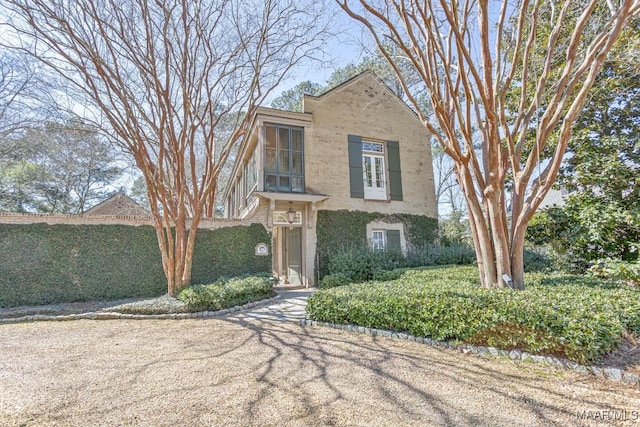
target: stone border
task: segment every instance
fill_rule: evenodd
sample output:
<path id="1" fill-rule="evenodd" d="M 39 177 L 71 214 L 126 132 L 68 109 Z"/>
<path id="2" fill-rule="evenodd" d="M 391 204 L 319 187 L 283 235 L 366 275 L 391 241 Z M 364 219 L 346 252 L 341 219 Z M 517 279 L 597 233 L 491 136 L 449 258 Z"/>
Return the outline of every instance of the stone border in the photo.
<path id="1" fill-rule="evenodd" d="M 374 336 L 380 336 L 395 339 L 411 341 L 435 347 L 447 348 L 460 351 L 465 354 L 474 354 L 505 358 L 548 365 L 581 373 L 588 373 L 609 380 L 628 384 L 640 388 L 640 375 L 617 368 L 604 368 L 596 366 L 585 366 L 569 360 L 552 356 L 545 356 L 535 355 L 519 350 L 502 350 L 494 347 L 476 346 L 465 344 L 458 344 L 452 341 L 441 341 L 426 337 L 418 337 L 410 334 L 346 324 L 336 324 L 305 319 L 301 319 L 300 326 L 319 326 L 359 333 Z"/>
<path id="2" fill-rule="evenodd" d="M 110 320 L 119 319 L 136 320 L 159 319 L 168 319 L 175 320 L 201 318 L 208 318 L 219 317 L 257 307 L 268 305 L 281 299 L 281 295 L 277 295 L 271 298 L 263 300 L 247 303 L 241 306 L 235 306 L 231 308 L 215 311 L 207 311 L 180 313 L 156 314 L 151 315 L 143 314 L 126 314 L 115 312 L 92 312 L 64 315 L 31 315 L 13 318 L 0 318 L 0 324 L 6 324 L 21 323 L 39 321 L 59 321 L 82 320 Z"/>

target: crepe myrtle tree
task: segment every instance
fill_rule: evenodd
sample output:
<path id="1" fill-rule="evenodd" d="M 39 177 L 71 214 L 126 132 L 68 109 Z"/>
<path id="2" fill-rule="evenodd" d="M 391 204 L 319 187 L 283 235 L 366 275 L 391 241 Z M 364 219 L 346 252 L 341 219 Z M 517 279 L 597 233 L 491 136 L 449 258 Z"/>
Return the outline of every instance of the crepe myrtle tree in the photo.
<path id="1" fill-rule="evenodd" d="M 90 120 L 115 142 L 123 146 L 133 157 L 143 177 L 154 222 L 169 294 L 174 295 L 190 283 L 192 259 L 197 229 L 202 217 L 212 217 L 219 175 L 235 143 L 245 136 L 255 109 L 285 77 L 292 67 L 319 54 L 331 20 L 323 5 L 299 0 L 174 0 L 158 1 L 136 0 L 6 0 L 1 3 L 6 47 L 38 59 L 45 68 L 58 75 L 67 86 L 58 88 L 73 100 L 74 111 L 84 108 L 84 120 Z"/>
<path id="2" fill-rule="evenodd" d="M 586 102 L 588 93 L 609 51 L 628 21 L 640 12 L 640 0 L 570 0 L 559 2 L 540 0 L 499 1 L 477 0 L 336 0 L 347 14 L 365 28 L 405 85 L 406 95 L 426 127 L 453 161 L 456 178 L 464 193 L 482 285 L 489 288 L 510 285 L 518 289 L 524 288 L 523 246 L 527 224 L 554 182 L 572 132 L 572 126 Z M 428 92 L 432 112 L 423 112 L 419 101 L 413 94 L 402 71 L 408 62 L 419 75 Z"/>

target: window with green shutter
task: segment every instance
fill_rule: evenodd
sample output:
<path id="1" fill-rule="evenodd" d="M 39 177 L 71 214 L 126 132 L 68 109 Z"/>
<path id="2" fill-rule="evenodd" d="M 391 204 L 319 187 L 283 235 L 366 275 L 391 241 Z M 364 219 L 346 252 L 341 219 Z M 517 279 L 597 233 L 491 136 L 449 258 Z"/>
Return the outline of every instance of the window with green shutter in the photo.
<path id="1" fill-rule="evenodd" d="M 362 139 L 360 136 L 352 135 L 348 135 L 349 170 L 350 188 L 350 193 L 352 198 L 364 198 L 363 164 L 362 161 Z"/>
<path id="2" fill-rule="evenodd" d="M 363 198 L 369 200 L 403 200 L 399 146 L 398 141 L 377 142 L 366 140 L 357 135 L 348 135 L 350 193 L 352 198 Z"/>
<path id="3" fill-rule="evenodd" d="M 403 199 L 401 171 L 399 145 L 398 141 L 387 141 L 387 152 L 389 167 L 389 189 L 390 199 L 393 200 L 402 201 Z"/>
<path id="4" fill-rule="evenodd" d="M 400 230 L 394 230 L 388 229 L 390 230 L 386 230 L 386 250 L 393 252 L 401 252 L 401 243 Z"/>
<path id="5" fill-rule="evenodd" d="M 402 246 L 401 242 L 402 238 L 402 231 L 399 229 L 386 229 L 371 229 L 367 232 L 370 246 L 375 250 L 380 250 L 394 252 L 402 252 Z"/>

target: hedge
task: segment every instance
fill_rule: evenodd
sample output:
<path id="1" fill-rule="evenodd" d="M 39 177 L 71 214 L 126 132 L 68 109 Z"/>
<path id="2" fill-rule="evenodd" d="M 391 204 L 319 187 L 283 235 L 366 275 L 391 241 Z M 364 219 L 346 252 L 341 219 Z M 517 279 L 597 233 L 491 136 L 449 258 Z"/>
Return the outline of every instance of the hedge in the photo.
<path id="1" fill-rule="evenodd" d="M 230 277 L 262 272 L 272 273 L 271 256 L 255 256 L 255 246 L 259 243 L 271 244 L 271 236 L 261 224 L 253 224 L 249 226 L 239 226 L 222 228 L 215 230 L 199 230 L 196 242 L 192 275 L 192 284 L 199 284 L 210 283 L 220 277 Z"/>
<path id="2" fill-rule="evenodd" d="M 184 302 L 191 311 L 220 310 L 252 302 L 266 299 L 275 295 L 271 278 L 267 274 L 263 275 L 239 277 L 228 279 L 220 279 L 213 284 L 192 286 L 185 289 L 179 294 L 178 299 Z"/>
<path id="3" fill-rule="evenodd" d="M 382 213 L 340 210 L 336 211 L 320 210 L 318 214 L 317 225 L 317 253 L 319 264 L 319 272 L 321 277 L 329 273 L 329 260 L 333 254 L 355 248 L 359 249 L 367 245 L 366 227 L 368 223 L 375 221 L 404 224 L 405 236 L 410 248 L 417 248 L 434 243 L 438 235 L 438 223 L 437 219 L 419 215 L 403 214 L 386 215 Z"/>
<path id="4" fill-rule="evenodd" d="M 160 254 L 154 229 L 150 226 L 102 225 L 54 225 L 40 224 L 20 225 L 0 224 L 0 307 L 46 304 L 65 302 L 120 299 L 125 298 L 158 296 L 166 293 L 166 281 L 162 268 Z M 209 283 L 221 276 L 241 275 L 249 272 L 270 271 L 271 257 L 254 257 L 254 246 L 260 242 L 270 243 L 271 238 L 263 226 L 257 224 L 249 227 L 238 226 L 213 230 L 199 230 L 197 239 L 192 272 L 192 283 Z"/>
<path id="5" fill-rule="evenodd" d="M 307 311 L 312 319 L 339 324 L 345 323 L 409 333 L 415 335 L 478 345 L 488 345 L 508 350 L 516 348 L 535 354 L 552 354 L 582 363 L 597 362 L 620 343 L 624 333 L 640 334 L 640 292 L 617 284 L 583 276 L 526 274 L 527 286 L 523 292 L 500 289 L 489 290 L 479 287 L 476 267 L 455 266 L 403 271 L 396 280 L 354 284 L 318 291 L 308 299 Z"/>
<path id="6" fill-rule="evenodd" d="M 426 245 L 420 248 L 413 248 L 406 255 L 399 252 L 375 250 L 368 246 L 334 252 L 330 255 L 328 263 L 329 274 L 323 277 L 321 284 L 325 282 L 325 278 L 329 276 L 342 275 L 346 277 L 348 281 L 353 283 L 374 280 L 383 273 L 401 268 L 440 265 L 466 265 L 473 264 L 476 259 L 473 249 L 465 246 L 442 246 Z"/>

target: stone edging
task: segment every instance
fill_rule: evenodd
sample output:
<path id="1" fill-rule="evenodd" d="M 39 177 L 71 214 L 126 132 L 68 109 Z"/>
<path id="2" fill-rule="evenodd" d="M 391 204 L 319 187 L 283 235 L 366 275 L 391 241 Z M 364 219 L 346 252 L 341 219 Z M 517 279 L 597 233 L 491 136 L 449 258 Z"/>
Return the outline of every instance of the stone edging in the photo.
<path id="1" fill-rule="evenodd" d="M 604 368 L 596 366 L 585 366 L 569 360 L 556 357 L 535 355 L 519 350 L 502 350 L 494 347 L 476 346 L 465 344 L 458 344 L 451 341 L 441 341 L 430 338 L 414 336 L 410 334 L 346 324 L 337 324 L 303 319 L 299 321 L 301 326 L 320 326 L 360 333 L 372 336 L 379 336 L 421 343 L 429 346 L 454 349 L 466 354 L 468 353 L 508 358 L 512 360 L 528 361 L 541 364 L 549 365 L 582 373 L 589 373 L 612 381 L 621 382 L 640 388 L 640 375 L 617 368 Z"/>
<path id="2" fill-rule="evenodd" d="M 157 314 L 153 315 L 139 314 L 126 314 L 115 312 L 93 312 L 65 315 L 31 315 L 13 318 L 0 318 L 0 324 L 20 323 L 38 321 L 52 321 L 89 320 L 107 320 L 122 319 L 135 320 L 158 319 L 170 319 L 175 320 L 199 318 L 207 318 L 218 317 L 248 309 L 270 304 L 280 299 L 281 295 L 277 295 L 271 298 L 244 304 L 244 305 L 216 311 L 208 311 L 181 313 Z"/>

